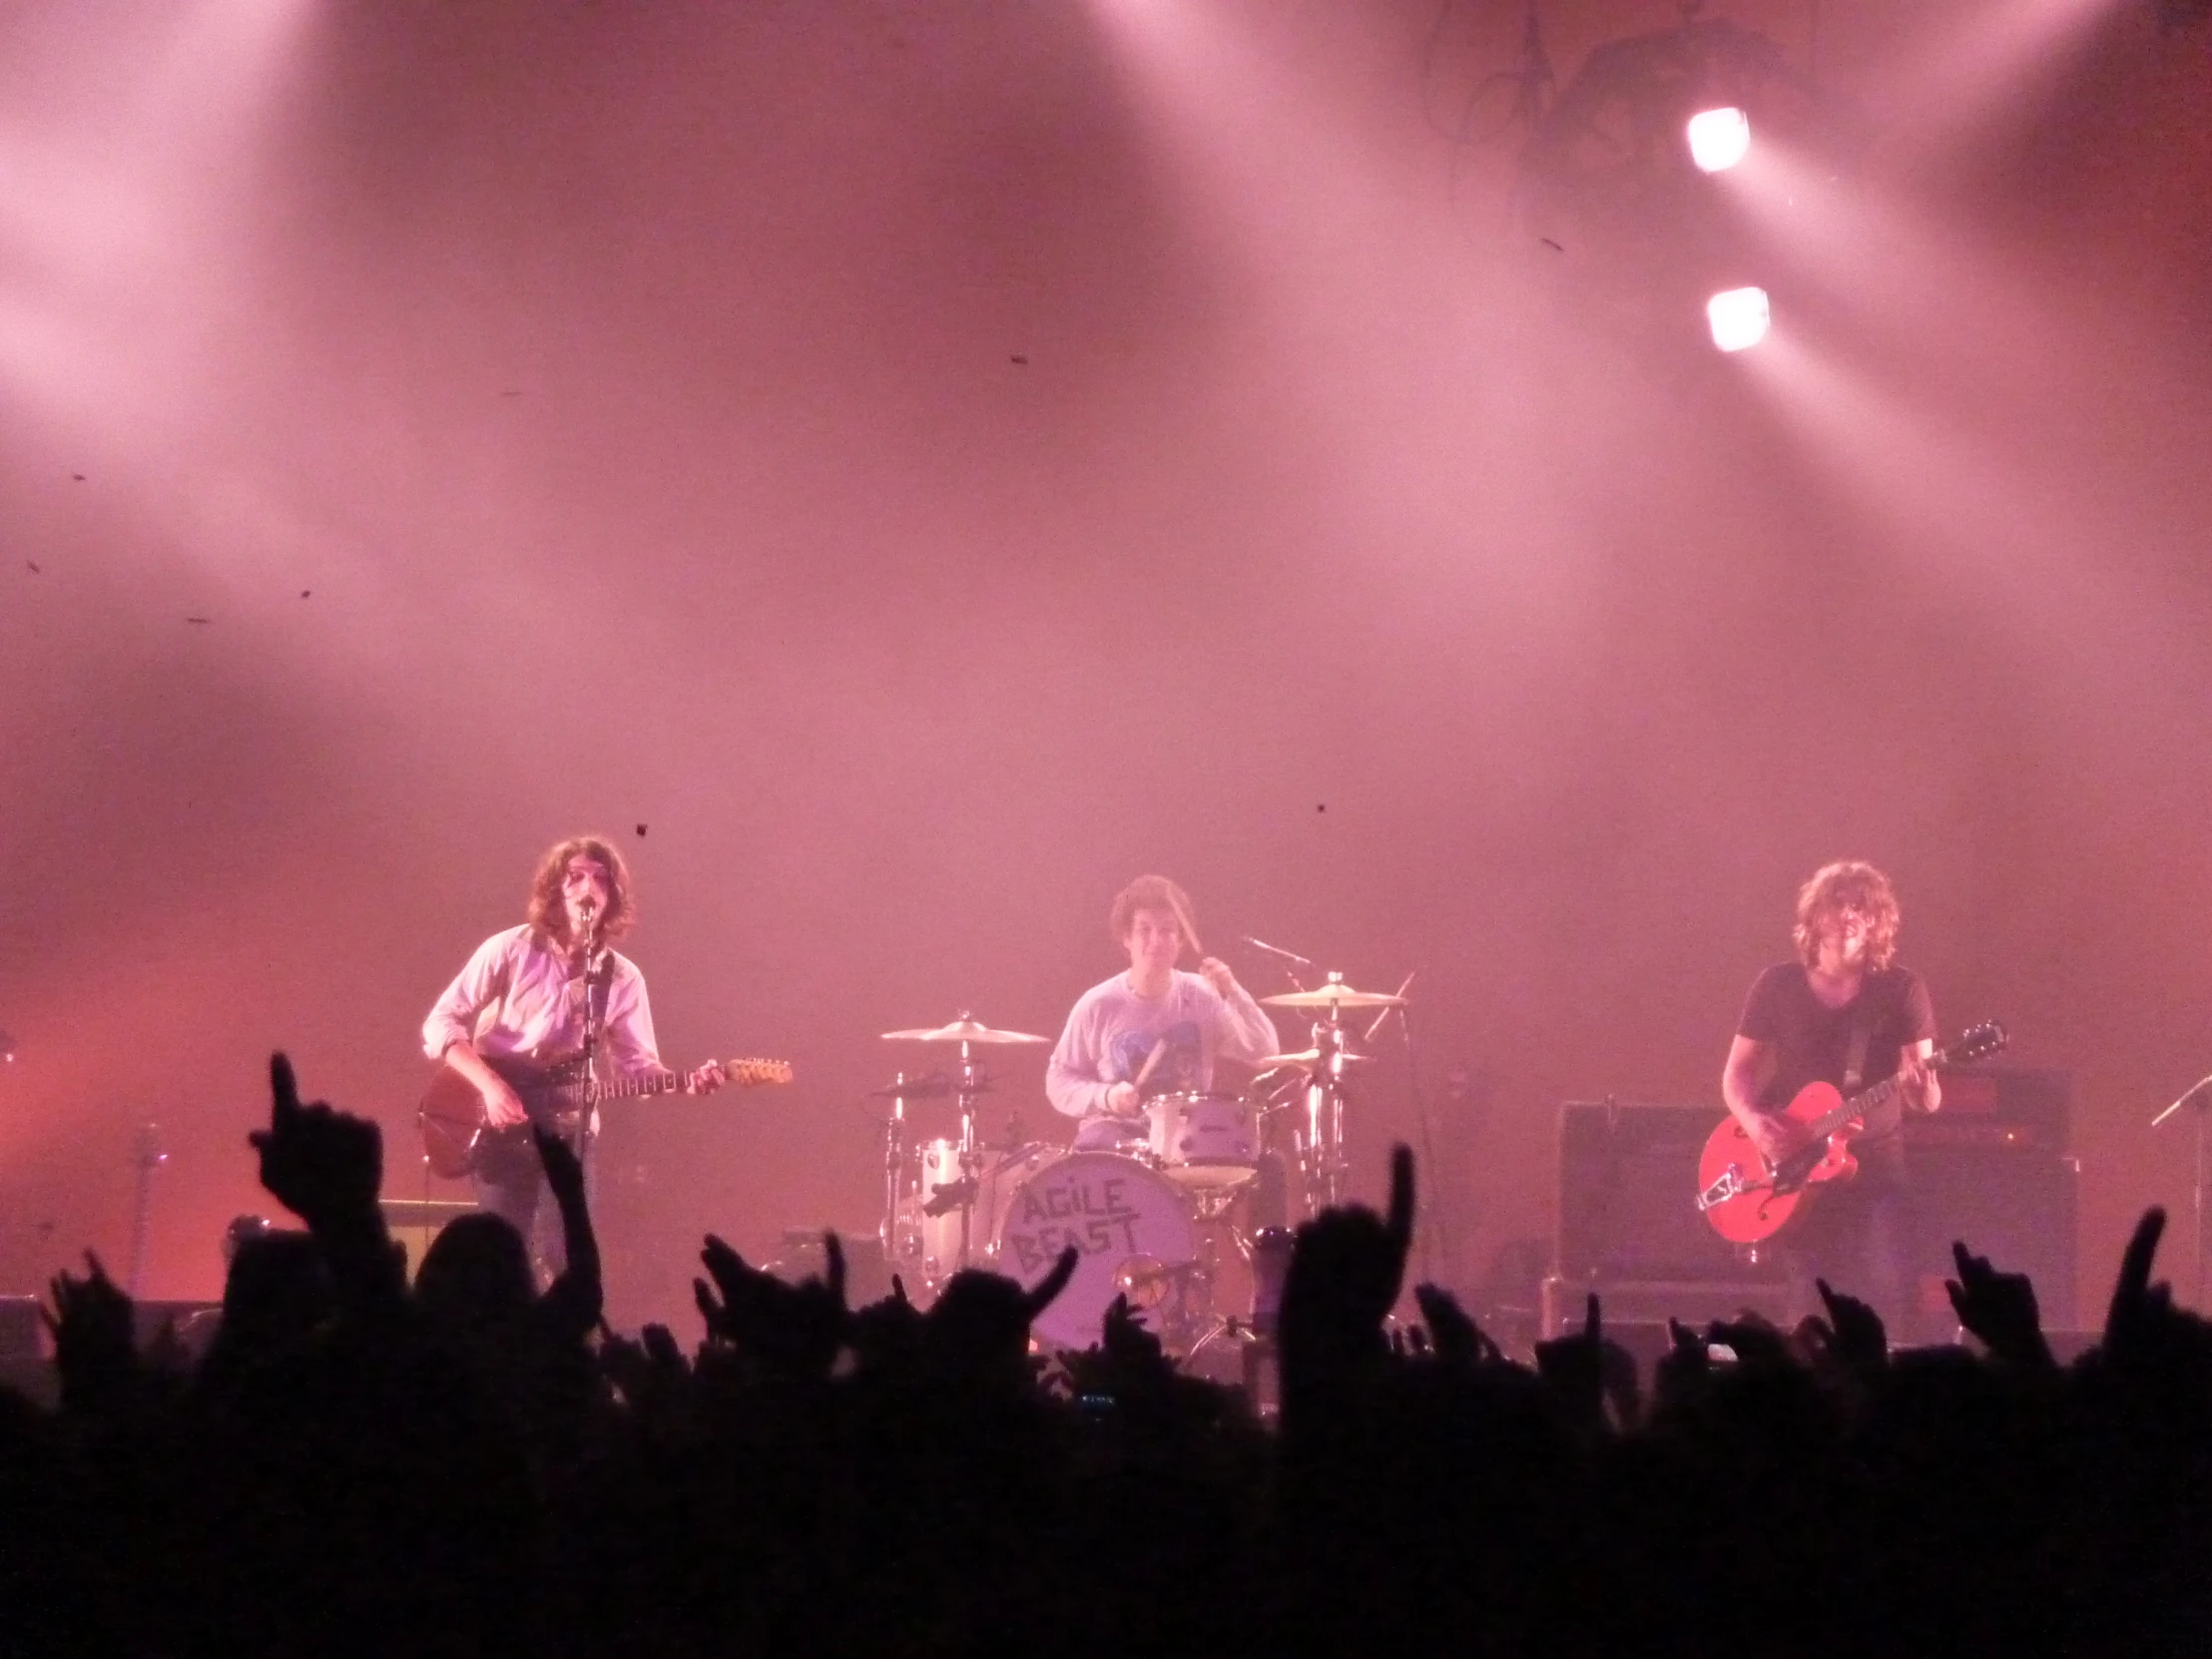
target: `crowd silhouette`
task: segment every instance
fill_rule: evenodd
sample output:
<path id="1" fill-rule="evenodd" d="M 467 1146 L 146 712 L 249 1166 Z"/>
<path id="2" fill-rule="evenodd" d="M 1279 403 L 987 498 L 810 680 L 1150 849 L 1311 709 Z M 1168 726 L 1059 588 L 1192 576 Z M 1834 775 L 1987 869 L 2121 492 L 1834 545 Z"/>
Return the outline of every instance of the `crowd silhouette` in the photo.
<path id="1" fill-rule="evenodd" d="M 1282 1297 L 1279 1418 L 1263 1423 L 1239 1393 L 1177 1372 L 1139 1321 L 1117 1305 L 1090 1353 L 1040 1362 L 1028 1326 L 1074 1268 L 1073 1253 L 1037 1288 L 964 1272 L 923 1312 L 902 1297 L 850 1310 L 834 1239 L 825 1279 L 787 1285 L 710 1236 L 696 1285 L 703 1336 L 608 1331 L 581 1171 L 564 1145 L 540 1141 L 569 1247 L 561 1278 L 539 1292 L 515 1230 L 487 1215 L 449 1225 L 409 1280 L 377 1210 L 382 1150 L 375 1126 L 299 1097 L 279 1054 L 269 1126 L 251 1136 L 263 1183 L 305 1227 L 242 1243 L 206 1354 L 133 1344 L 132 1306 L 95 1263 L 51 1288 L 58 1403 L 0 1390 L 0 1654 L 1168 1654 L 1392 1653 L 2200 1654 L 2212 1649 L 2212 1334 L 2151 1277 L 2164 1216 L 2147 1213 L 2122 1260 L 2100 1346 L 2061 1368 L 2044 1339 L 2029 1282 L 1956 1246 L 1951 1298 L 1970 1344 L 1893 1353 L 1870 1309 L 1824 1284 L 1827 1317 L 1786 1332 L 1754 1321 L 1683 1330 L 1648 1378 L 1605 1337 L 1594 1297 L 1585 1328 L 1513 1364 L 1442 1290 L 1417 1287 L 1418 1324 L 1395 1324 L 1415 1203 L 1410 1154 L 1395 1153 L 1387 1213 L 1344 1207 L 1300 1227 Z"/>

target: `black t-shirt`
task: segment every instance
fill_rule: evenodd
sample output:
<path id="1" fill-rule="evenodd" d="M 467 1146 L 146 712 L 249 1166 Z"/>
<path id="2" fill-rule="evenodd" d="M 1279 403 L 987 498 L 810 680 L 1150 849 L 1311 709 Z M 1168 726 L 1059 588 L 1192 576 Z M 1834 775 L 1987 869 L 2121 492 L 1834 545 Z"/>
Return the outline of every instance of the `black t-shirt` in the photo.
<path id="1" fill-rule="evenodd" d="M 1758 1104 L 1770 1110 L 1784 1106 L 1807 1084 L 1820 1081 L 1843 1087 L 1855 1030 L 1864 1021 L 1869 1035 L 1859 1085 L 1862 1090 L 1896 1074 L 1906 1047 L 1937 1035 L 1932 1001 L 1926 983 L 1915 970 L 1898 965 L 1865 974 L 1856 998 L 1839 1008 L 1830 1009 L 1813 993 L 1805 967 L 1794 961 L 1765 969 L 1750 991 L 1739 1027 L 1740 1034 L 1771 1046 L 1777 1066 Z M 1858 1140 L 1876 1141 L 1895 1135 L 1902 1125 L 1902 1101 L 1894 1097 L 1883 1108 L 1870 1116 Z"/>

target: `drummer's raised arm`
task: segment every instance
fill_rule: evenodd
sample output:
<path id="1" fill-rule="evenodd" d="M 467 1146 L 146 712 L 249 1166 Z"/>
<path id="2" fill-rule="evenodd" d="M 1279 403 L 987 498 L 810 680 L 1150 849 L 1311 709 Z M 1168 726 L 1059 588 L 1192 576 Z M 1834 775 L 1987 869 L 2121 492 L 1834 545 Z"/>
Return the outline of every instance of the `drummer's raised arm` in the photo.
<path id="1" fill-rule="evenodd" d="M 1220 997 L 1221 1017 L 1216 1036 L 1216 1055 L 1251 1064 L 1283 1050 L 1271 1018 L 1247 989 L 1223 968 L 1226 987 L 1209 973 L 1208 978 Z M 1209 958 L 1207 966 L 1222 965 Z"/>

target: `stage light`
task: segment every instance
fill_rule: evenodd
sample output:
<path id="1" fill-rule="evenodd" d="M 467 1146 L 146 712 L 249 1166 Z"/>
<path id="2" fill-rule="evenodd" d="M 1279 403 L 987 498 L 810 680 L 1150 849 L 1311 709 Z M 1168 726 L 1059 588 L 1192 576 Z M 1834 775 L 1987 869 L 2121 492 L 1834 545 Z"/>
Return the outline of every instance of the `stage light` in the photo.
<path id="1" fill-rule="evenodd" d="M 1743 350 L 1757 343 L 1767 334 L 1770 323 L 1770 304 L 1766 290 L 1756 286 L 1747 286 L 1716 293 L 1707 302 L 1708 319 L 1715 346 L 1724 351 Z"/>
<path id="2" fill-rule="evenodd" d="M 1691 117 L 1686 125 L 1686 135 L 1692 159 L 1703 172 L 1716 173 L 1732 168 L 1744 159 L 1752 142 L 1747 114 L 1741 108 L 1727 107 L 1705 110 Z"/>

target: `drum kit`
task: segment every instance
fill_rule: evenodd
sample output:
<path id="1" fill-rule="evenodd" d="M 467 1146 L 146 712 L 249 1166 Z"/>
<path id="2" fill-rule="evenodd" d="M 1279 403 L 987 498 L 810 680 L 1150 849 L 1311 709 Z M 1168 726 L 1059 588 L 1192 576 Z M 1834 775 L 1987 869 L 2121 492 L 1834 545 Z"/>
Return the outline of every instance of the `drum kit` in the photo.
<path id="1" fill-rule="evenodd" d="M 1265 1056 L 1243 1092 L 1160 1092 L 1144 1098 L 1145 1138 L 1120 1151 L 1075 1150 L 1022 1139 L 1016 1124 L 994 1141 L 982 1129 L 978 1109 L 992 1085 L 981 1058 L 994 1048 L 1044 1044 L 1042 1035 L 985 1026 L 964 1011 L 946 1026 L 883 1032 L 883 1041 L 956 1049 L 952 1066 L 915 1075 L 902 1070 L 872 1095 L 888 1102 L 880 1233 L 885 1259 L 917 1301 L 926 1300 L 962 1268 L 983 1268 L 1033 1286 L 1071 1244 L 1081 1253 L 1073 1280 L 1033 1323 L 1039 1344 L 1078 1351 L 1098 1342 L 1105 1313 L 1123 1295 L 1173 1355 L 1193 1356 L 1270 1334 L 1289 1251 L 1288 1227 L 1344 1200 L 1348 1173 L 1344 1139 L 1348 1070 L 1368 1058 L 1353 1048 L 1345 1013 L 1403 1007 L 1404 995 L 1356 990 L 1333 972 L 1324 985 L 1258 999 L 1313 1015 L 1312 1042 L 1302 1051 Z M 912 1104 L 949 1097 L 957 1109 L 956 1135 L 915 1140 L 908 1118 Z"/>

